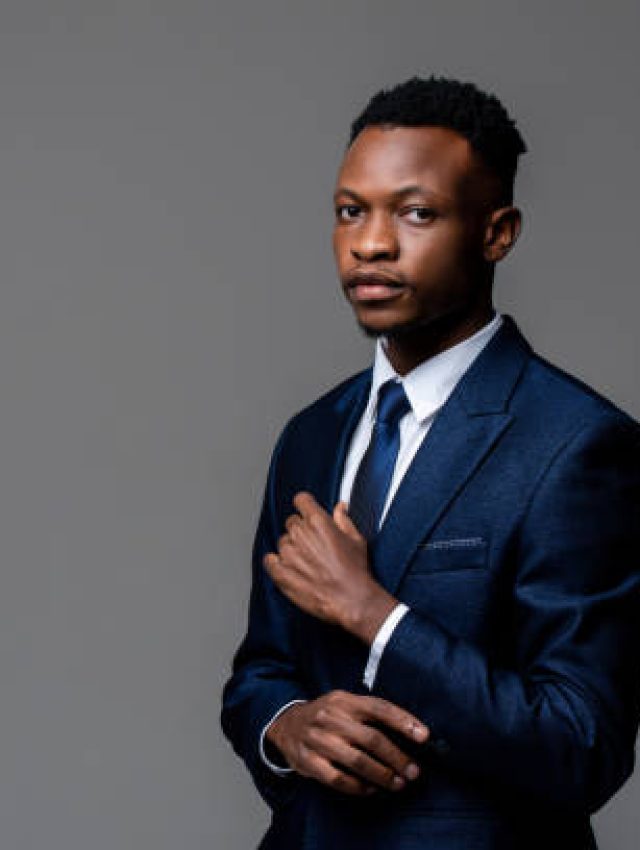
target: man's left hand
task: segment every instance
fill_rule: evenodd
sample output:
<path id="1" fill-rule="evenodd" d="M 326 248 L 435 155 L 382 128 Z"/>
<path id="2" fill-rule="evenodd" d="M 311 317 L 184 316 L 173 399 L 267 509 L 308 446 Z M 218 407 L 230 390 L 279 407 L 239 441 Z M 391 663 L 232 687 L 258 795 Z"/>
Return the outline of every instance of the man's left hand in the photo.
<path id="1" fill-rule="evenodd" d="M 301 490 L 292 500 L 297 512 L 289 516 L 285 524 L 287 531 L 278 539 L 278 553 L 267 553 L 263 559 L 264 567 L 283 593 L 297 606 L 313 616 L 344 628 L 370 644 L 383 621 L 398 602 L 375 579 L 369 570 L 367 541 L 360 533 L 348 515 L 346 502 L 337 502 L 332 515 L 328 514 L 310 493 Z"/>

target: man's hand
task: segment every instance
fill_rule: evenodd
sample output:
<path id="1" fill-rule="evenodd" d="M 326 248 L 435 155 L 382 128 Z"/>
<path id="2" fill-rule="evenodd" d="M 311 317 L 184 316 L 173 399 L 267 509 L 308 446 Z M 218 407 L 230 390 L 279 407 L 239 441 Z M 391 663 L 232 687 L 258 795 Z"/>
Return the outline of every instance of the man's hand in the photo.
<path id="1" fill-rule="evenodd" d="M 364 796 L 381 789 L 397 791 L 419 775 L 419 767 L 382 732 L 372 727 L 370 723 L 383 724 L 403 734 L 415 743 L 425 743 L 429 736 L 430 730 L 415 717 L 403 709 L 387 701 L 376 697 L 362 696 L 336 690 L 328 693 L 312 701 L 292 705 L 276 718 L 266 731 L 266 737 L 282 754 L 290 767 L 302 775 L 312 778 L 343 793 Z"/>
<path id="2" fill-rule="evenodd" d="M 378 629 L 398 602 L 375 579 L 369 570 L 367 541 L 360 533 L 348 515 L 345 502 L 337 502 L 331 517 L 309 492 L 300 491 L 294 498 L 293 503 L 298 512 L 288 517 L 285 524 L 287 531 L 278 539 L 278 554 L 268 552 L 263 559 L 264 567 L 283 593 L 297 606 L 314 616 L 342 627 L 371 645 Z"/>

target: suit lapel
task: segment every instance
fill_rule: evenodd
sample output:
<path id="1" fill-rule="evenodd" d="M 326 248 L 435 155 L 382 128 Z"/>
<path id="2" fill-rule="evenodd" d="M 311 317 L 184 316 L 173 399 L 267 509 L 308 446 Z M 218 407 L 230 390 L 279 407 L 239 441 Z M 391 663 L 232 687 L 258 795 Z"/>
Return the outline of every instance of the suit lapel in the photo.
<path id="1" fill-rule="evenodd" d="M 417 546 L 429 533 L 448 506 L 512 421 L 507 405 L 518 378 L 531 351 L 511 317 L 505 315 L 503 325 L 472 364 L 439 412 L 402 480 L 379 532 L 371 544 L 372 569 L 383 586 L 391 593 L 395 591 Z"/>
<path id="2" fill-rule="evenodd" d="M 372 568 L 381 584 L 391 593 L 396 590 L 412 554 L 420 541 L 427 536 L 447 507 L 509 424 L 512 417 L 507 413 L 498 413 L 481 418 L 470 418 L 457 398 L 452 398 L 439 413 L 404 476 L 397 491 L 378 535 L 373 539 L 371 547 Z"/>

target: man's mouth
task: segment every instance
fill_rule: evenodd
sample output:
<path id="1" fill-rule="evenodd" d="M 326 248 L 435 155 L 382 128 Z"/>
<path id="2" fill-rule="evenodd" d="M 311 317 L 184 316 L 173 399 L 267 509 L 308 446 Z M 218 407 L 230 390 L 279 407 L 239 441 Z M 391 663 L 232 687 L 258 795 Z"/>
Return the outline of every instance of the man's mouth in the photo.
<path id="1" fill-rule="evenodd" d="M 354 275 L 347 280 L 348 295 L 351 300 L 358 301 L 382 301 L 397 298 L 402 292 L 406 288 L 404 284 L 397 280 L 384 276 L 372 274 L 371 276 L 363 275 Z"/>

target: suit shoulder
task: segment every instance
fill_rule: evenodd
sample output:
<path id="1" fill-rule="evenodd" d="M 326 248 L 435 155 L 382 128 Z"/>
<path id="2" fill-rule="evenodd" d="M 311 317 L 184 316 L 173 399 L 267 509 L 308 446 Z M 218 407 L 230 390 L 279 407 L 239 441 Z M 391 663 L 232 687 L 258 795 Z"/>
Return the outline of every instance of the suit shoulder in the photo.
<path id="1" fill-rule="evenodd" d="M 629 414 L 608 398 L 581 379 L 538 354 L 533 352 L 524 377 L 523 385 L 547 420 L 551 417 L 567 430 L 592 425 L 614 425 L 632 433 L 636 430 L 640 435 L 640 424 Z"/>

